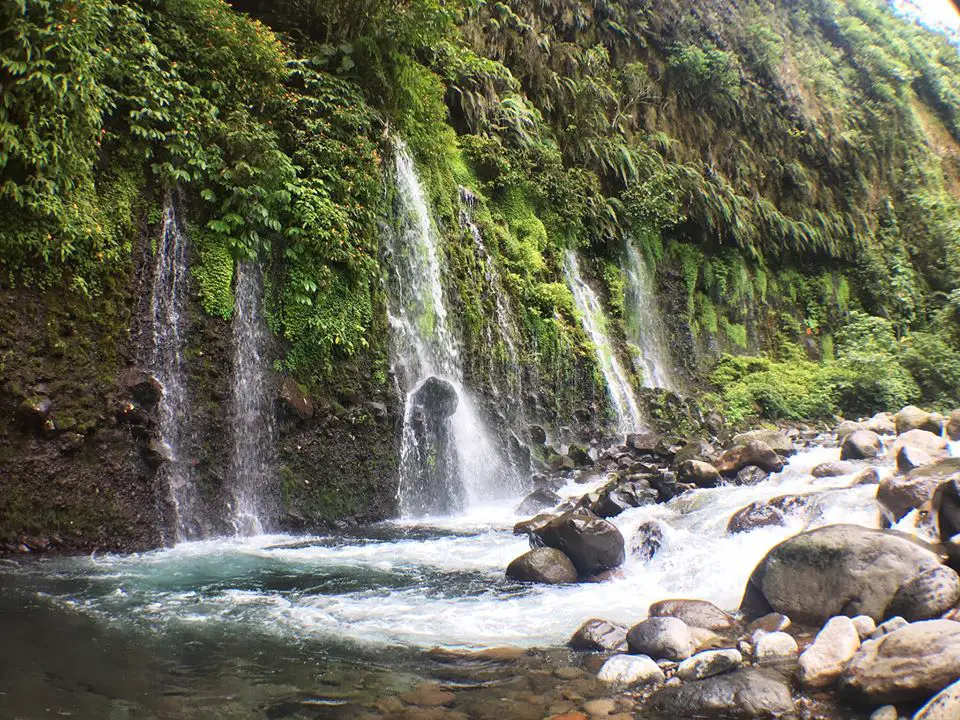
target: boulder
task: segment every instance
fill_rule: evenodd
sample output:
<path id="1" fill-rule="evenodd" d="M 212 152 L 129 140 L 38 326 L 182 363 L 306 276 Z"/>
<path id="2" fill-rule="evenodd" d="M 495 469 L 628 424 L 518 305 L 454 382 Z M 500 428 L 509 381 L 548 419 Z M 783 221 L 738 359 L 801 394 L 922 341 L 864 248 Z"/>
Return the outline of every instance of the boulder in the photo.
<path id="1" fill-rule="evenodd" d="M 852 478 L 849 486 L 854 487 L 862 485 L 872 485 L 879 484 L 880 480 L 878 469 L 871 467 L 862 470 Z"/>
<path id="2" fill-rule="evenodd" d="M 748 532 L 758 528 L 772 526 L 782 526 L 786 524 L 786 520 L 782 511 L 765 501 L 756 501 L 736 512 L 730 519 L 727 526 L 727 534 L 734 534 Z"/>
<path id="3" fill-rule="evenodd" d="M 673 461 L 678 465 L 688 460 L 693 460 L 710 463 L 716 458 L 717 452 L 713 445 L 703 440 L 694 440 L 684 445 L 676 454 Z"/>
<path id="4" fill-rule="evenodd" d="M 795 639 L 787 633 L 777 631 L 764 634 L 756 640 L 754 652 L 754 657 L 757 663 L 761 665 L 779 664 L 796 661 L 799 653 L 798 645 Z"/>
<path id="5" fill-rule="evenodd" d="M 759 637 L 765 634 L 781 631 L 787 629 L 791 624 L 790 619 L 785 615 L 778 613 L 769 613 L 749 623 L 746 628 L 746 633 L 751 636 Z"/>
<path id="6" fill-rule="evenodd" d="M 714 467 L 723 475 L 734 475 L 745 467 L 753 465 L 769 472 L 779 472 L 783 467 L 783 461 L 769 445 L 757 440 L 751 440 L 744 444 L 736 446 L 724 452 Z"/>
<path id="7" fill-rule="evenodd" d="M 831 462 L 822 463 L 813 468 L 811 472 L 812 476 L 817 478 L 834 477 L 846 475 L 854 473 L 858 470 L 857 466 L 849 462 L 843 461 Z"/>
<path id="8" fill-rule="evenodd" d="M 459 398 L 456 388 L 449 382 L 435 376 L 430 376 L 422 382 L 418 388 L 413 392 L 411 399 L 413 406 L 420 409 L 426 414 L 432 417 L 446 418 L 455 414 L 459 403 Z"/>
<path id="9" fill-rule="evenodd" d="M 893 435 L 897 432 L 893 414 L 886 412 L 880 412 L 875 415 L 865 423 L 865 428 L 880 435 Z"/>
<path id="10" fill-rule="evenodd" d="M 960 681 L 953 683 L 942 690 L 936 695 L 915 714 L 912 720 L 957 720 L 960 716 Z"/>
<path id="11" fill-rule="evenodd" d="M 939 486 L 956 479 L 960 481 L 960 458 L 949 458 L 943 461 L 915 469 L 904 475 L 887 477 L 878 485 L 877 500 L 892 524 L 898 522 L 912 510 L 924 507 L 933 501 L 933 497 Z"/>
<path id="12" fill-rule="evenodd" d="M 569 647 L 575 650 L 605 652 L 603 651 L 624 652 L 627 648 L 626 636 L 628 629 L 624 626 L 601 619 L 592 619 L 587 621 L 576 631 L 568 642 Z"/>
<path id="13" fill-rule="evenodd" d="M 656 520 L 646 520 L 639 525 L 631 540 L 630 549 L 630 554 L 642 561 L 649 561 L 657 552 L 663 544 L 663 532 L 661 524 Z"/>
<path id="14" fill-rule="evenodd" d="M 907 406 L 894 415 L 894 420 L 896 431 L 898 435 L 913 430 L 925 430 L 937 435 L 942 434 L 942 419 L 914 406 Z"/>
<path id="15" fill-rule="evenodd" d="M 821 624 L 835 615 L 868 615 L 876 621 L 884 619 L 886 609 L 899 589 L 909 581 L 940 565 L 940 557 L 926 545 L 898 533 L 865 528 L 857 525 L 839 524 L 819 528 L 795 535 L 771 549 L 753 572 L 748 582 L 741 608 L 748 616 L 756 617 L 771 611 L 783 613 L 796 621 Z"/>
<path id="16" fill-rule="evenodd" d="M 862 641 L 870 638 L 877 628 L 876 622 L 870 617 L 863 615 L 859 615 L 851 619 L 861 640 Z"/>
<path id="17" fill-rule="evenodd" d="M 695 648 L 689 627 L 681 620 L 671 617 L 655 617 L 642 621 L 631 628 L 626 636 L 630 653 L 646 655 L 656 659 L 664 659 L 676 661 L 684 660 L 692 655 Z"/>
<path id="18" fill-rule="evenodd" d="M 519 522 L 514 525 L 513 534 L 518 535 L 527 534 L 532 548 L 543 547 L 542 543 L 537 532 L 554 520 L 556 516 L 546 513 L 536 515 L 531 519 Z"/>
<path id="19" fill-rule="evenodd" d="M 660 689 L 650 697 L 644 709 L 670 717 L 697 718 L 723 718 L 727 720 L 739 720 L 772 719 L 792 714 L 795 708 L 789 685 L 777 672 L 748 668 L 729 673 Z"/>
<path id="20" fill-rule="evenodd" d="M 601 518 L 615 517 L 627 509 L 656 503 L 659 497 L 659 492 L 651 488 L 648 482 L 644 481 L 629 481 L 612 484 L 605 487 L 587 504 Z"/>
<path id="21" fill-rule="evenodd" d="M 560 584 L 577 582 L 577 571 L 570 559 L 561 551 L 551 548 L 535 548 L 513 560 L 506 569 L 506 576 L 513 580 L 550 584 Z"/>
<path id="22" fill-rule="evenodd" d="M 291 377 L 285 377 L 281 383 L 279 390 L 279 397 L 284 408 L 301 420 L 308 420 L 314 415 L 314 407 L 311 399 L 296 381 Z"/>
<path id="23" fill-rule="evenodd" d="M 946 429 L 947 436 L 953 441 L 960 441 L 960 410 L 953 410 L 950 414 L 947 420 Z"/>
<path id="24" fill-rule="evenodd" d="M 734 619 L 727 613 L 708 601 L 695 599 L 668 599 L 653 603 L 648 610 L 648 617 L 671 617 L 678 618 L 691 627 L 705 628 L 711 630 L 726 630 L 734 627 Z"/>
<path id="25" fill-rule="evenodd" d="M 572 512 L 568 512 L 556 518 L 535 532 L 544 546 L 559 550 L 569 557 L 581 576 L 587 577 L 599 574 L 605 570 L 617 567 L 623 563 L 625 556 L 625 543 L 620 531 L 611 523 L 601 518 L 585 516 Z"/>
<path id="26" fill-rule="evenodd" d="M 153 375 L 139 368 L 129 367 L 120 375 L 119 384 L 143 407 L 149 409 L 155 408 L 159 404 L 164 392 L 163 384 Z"/>
<path id="27" fill-rule="evenodd" d="M 842 674 L 840 684 L 841 694 L 856 702 L 871 705 L 921 702 L 960 678 L 960 623 L 947 620 L 928 620 L 907 625 L 876 640 L 865 642 Z"/>
<path id="28" fill-rule="evenodd" d="M 856 421 L 844 420 L 838 424 L 834 431 L 838 444 L 842 444 L 845 438 L 855 432 L 866 430 L 865 424 Z"/>
<path id="29" fill-rule="evenodd" d="M 716 486 L 720 480 L 720 474 L 714 466 L 708 463 L 696 460 L 686 460 L 678 465 L 676 470 L 678 482 L 691 483 L 703 488 Z"/>
<path id="30" fill-rule="evenodd" d="M 897 616 L 889 619 L 879 624 L 870 636 L 870 640 L 876 640 L 882 637 L 905 627 L 910 624 L 904 618 Z"/>
<path id="31" fill-rule="evenodd" d="M 516 508 L 515 513 L 519 515 L 532 515 L 542 510 L 552 508 L 559 504 L 562 499 L 554 492 L 545 488 L 541 488 L 535 490 L 527 495 Z"/>
<path id="32" fill-rule="evenodd" d="M 773 449 L 777 454 L 783 457 L 788 457 L 796 453 L 796 448 L 792 439 L 782 432 L 777 430 L 765 430 L 761 429 L 742 433 L 734 436 L 733 441 L 734 445 L 744 445 L 753 440 L 762 442 Z"/>
<path id="33" fill-rule="evenodd" d="M 895 706 L 890 705 L 886 705 L 876 709 L 869 717 L 869 720 L 899 720 L 900 716 Z"/>
<path id="34" fill-rule="evenodd" d="M 924 620 L 940 617 L 960 601 L 960 578 L 954 570 L 946 566 L 940 565 L 929 570 L 902 585 L 892 599 L 885 613 L 885 617 L 900 616 L 909 622 Z"/>
<path id="35" fill-rule="evenodd" d="M 660 684 L 665 681 L 665 675 L 659 666 L 649 657 L 642 655 L 633 655 L 619 654 L 611 657 L 603 664 L 597 676 L 599 681 L 613 685 L 619 689 L 625 689 L 643 685 Z"/>
<path id="36" fill-rule="evenodd" d="M 735 670 L 742 664 L 743 660 L 741 653 L 734 649 L 720 649 L 718 650 L 709 650 L 698 653 L 680 663 L 676 673 L 679 678 L 686 681 L 699 680 Z"/>
<path id="37" fill-rule="evenodd" d="M 529 425 L 527 433 L 530 441 L 533 445 L 540 446 L 544 445 L 547 440 L 546 430 L 541 426 L 537 425 Z"/>
<path id="38" fill-rule="evenodd" d="M 841 460 L 871 459 L 880 456 L 883 452 L 883 446 L 879 434 L 866 430 L 859 430 L 845 437 L 841 445 Z"/>
<path id="39" fill-rule="evenodd" d="M 948 444 L 946 440 L 939 436 L 924 430 L 916 429 L 899 434 L 891 449 L 891 453 L 896 459 L 898 470 L 902 473 L 906 473 L 918 467 L 924 466 L 949 456 Z"/>
<path id="40" fill-rule="evenodd" d="M 825 688 L 835 683 L 843 670 L 859 649 L 861 644 L 860 637 L 856 627 L 849 617 L 839 616 L 830 619 L 817 635 L 814 641 L 799 657 L 800 682 L 803 687 L 810 689 Z"/>
<path id="41" fill-rule="evenodd" d="M 580 446 L 575 444 L 570 444 L 567 451 L 567 457 L 569 457 L 577 467 L 588 467 L 594 464 L 586 448 Z"/>
<path id="42" fill-rule="evenodd" d="M 754 466 L 747 466 L 737 472 L 733 482 L 739 486 L 749 486 L 756 485 L 767 480 L 770 474 L 761 468 Z"/>

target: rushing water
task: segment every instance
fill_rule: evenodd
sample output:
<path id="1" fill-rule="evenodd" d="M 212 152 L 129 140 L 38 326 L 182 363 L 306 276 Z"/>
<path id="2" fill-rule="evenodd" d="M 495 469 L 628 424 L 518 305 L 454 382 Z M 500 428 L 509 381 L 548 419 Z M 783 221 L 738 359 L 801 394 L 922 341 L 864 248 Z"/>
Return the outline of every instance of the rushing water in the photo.
<path id="1" fill-rule="evenodd" d="M 477 503 L 490 500 L 517 487 L 518 478 L 489 435 L 469 393 L 465 391 L 457 345 L 449 326 L 441 279 L 441 257 L 438 234 L 409 153 L 401 143 L 396 154 L 394 211 L 385 239 L 388 297 L 388 315 L 391 331 L 392 368 L 405 400 L 401 446 L 399 495 L 401 510 L 404 516 L 457 512 Z M 426 382 L 433 383 L 432 388 L 451 388 L 456 397 L 454 413 L 447 402 L 435 403 L 436 393 L 420 393 Z M 439 377 L 441 384 L 430 379 Z"/>
<path id="2" fill-rule="evenodd" d="M 625 312 L 626 320 L 625 327 L 629 342 L 634 346 L 636 371 L 641 375 L 645 386 L 676 389 L 671 367 L 669 345 L 656 295 L 656 284 L 653 270 L 641 252 L 632 242 L 627 242 L 623 270 L 626 277 Z"/>
<path id="3" fill-rule="evenodd" d="M 267 352 L 269 337 L 261 312 L 263 290 L 260 267 L 238 262 L 235 275 L 235 305 L 232 327 L 234 351 L 232 412 L 231 423 L 232 441 L 231 464 L 228 479 L 232 499 L 230 520 L 237 534 L 252 535 L 263 533 L 271 514 L 272 500 L 269 489 L 273 479 L 272 471 L 273 423 L 272 398 L 267 379 Z"/>
<path id="4" fill-rule="evenodd" d="M 52 708 L 50 714 L 105 718 L 250 718 L 354 717 L 332 713 L 339 703 L 364 702 L 437 670 L 425 652 L 432 647 L 547 646 L 562 644 L 585 619 L 598 616 L 631 624 L 643 618 L 650 602 L 669 597 L 698 597 L 735 609 L 751 570 L 771 546 L 805 528 L 843 521 L 877 526 L 876 486 L 847 487 L 851 477 L 816 479 L 809 474 L 814 465 L 840 457 L 838 448 L 818 448 L 795 456 L 783 471 L 760 485 L 696 490 L 667 503 L 628 510 L 612 520 L 628 540 L 641 521 L 657 518 L 665 528 L 665 544 L 650 562 L 628 559 L 619 576 L 605 583 L 562 586 L 527 586 L 505 580 L 504 566 L 528 547 L 525 539 L 512 535 L 512 501 L 476 509 L 458 518 L 385 523 L 344 535 L 299 537 L 273 535 L 194 542 L 139 555 L 56 558 L 0 566 L 0 630 L 5 646 L 0 658 L 0 717 L 47 717 L 37 708 Z M 783 494 L 818 492 L 814 516 L 791 515 L 787 527 L 767 527 L 732 536 L 724 532 L 730 515 L 750 502 Z M 562 489 L 561 495 L 578 496 L 603 480 L 587 477 Z"/>
<path id="5" fill-rule="evenodd" d="M 604 377 L 607 391 L 617 418 L 617 431 L 623 434 L 638 431 L 643 425 L 641 414 L 628 377 L 619 361 L 606 332 L 607 321 L 600 301 L 596 294 L 583 278 L 580 272 L 578 259 L 575 251 L 569 250 L 565 257 L 564 270 L 567 283 L 573 295 L 582 325 L 593 344 L 598 365 Z"/>
<path id="6" fill-rule="evenodd" d="M 205 534 L 188 455 L 188 435 L 184 420 L 189 414 L 186 372 L 183 361 L 185 347 L 186 307 L 188 288 L 187 241 L 178 220 L 176 204 L 171 193 L 165 197 L 160 237 L 156 249 L 151 291 L 152 349 L 150 364 L 155 375 L 164 387 L 158 409 L 159 434 L 167 457 L 158 470 L 159 480 L 168 488 L 169 498 L 174 510 L 177 540 L 198 538 Z"/>

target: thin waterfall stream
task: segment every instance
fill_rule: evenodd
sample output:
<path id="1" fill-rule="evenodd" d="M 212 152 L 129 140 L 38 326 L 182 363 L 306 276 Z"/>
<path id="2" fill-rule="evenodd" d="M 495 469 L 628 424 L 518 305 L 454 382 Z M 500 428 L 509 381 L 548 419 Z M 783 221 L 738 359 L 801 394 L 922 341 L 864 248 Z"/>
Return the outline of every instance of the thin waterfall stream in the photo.
<path id="1" fill-rule="evenodd" d="M 238 263 L 235 272 L 235 308 L 232 323 L 232 334 L 234 350 L 232 411 L 231 418 L 232 446 L 230 471 L 228 477 L 232 499 L 230 520 L 237 535 L 253 535 L 261 533 L 268 527 L 272 501 L 271 497 L 273 430 L 272 398 L 267 380 L 267 352 L 269 336 L 262 314 L 262 272 L 258 266 L 248 263 Z"/>
<path id="2" fill-rule="evenodd" d="M 574 250 L 568 250 L 564 262 L 564 271 L 568 286 L 573 294 L 575 304 L 583 327 L 593 344 L 598 365 L 604 377 L 607 391 L 617 418 L 616 430 L 622 434 L 636 432 L 643 427 L 642 417 L 628 376 L 620 362 L 606 332 L 606 318 L 599 298 L 583 278 L 579 266 L 579 260 Z"/>
<path id="3" fill-rule="evenodd" d="M 164 200 L 161 230 L 156 249 L 151 291 L 152 346 L 150 364 L 163 389 L 158 408 L 158 429 L 166 458 L 158 469 L 159 482 L 167 488 L 169 500 L 174 512 L 175 540 L 195 539 L 204 535 L 204 527 L 189 457 L 189 437 L 186 424 L 190 415 L 186 370 L 183 363 L 186 345 L 186 307 L 188 288 L 187 238 L 181 227 L 173 194 L 168 192 Z"/>
<path id="4" fill-rule="evenodd" d="M 667 334 L 656 296 L 656 286 L 653 268 L 633 242 L 627 242 L 623 270 L 626 277 L 625 312 L 626 319 L 625 328 L 629 341 L 634 347 L 634 364 L 645 386 L 676 390 L 676 383 L 673 375 Z"/>

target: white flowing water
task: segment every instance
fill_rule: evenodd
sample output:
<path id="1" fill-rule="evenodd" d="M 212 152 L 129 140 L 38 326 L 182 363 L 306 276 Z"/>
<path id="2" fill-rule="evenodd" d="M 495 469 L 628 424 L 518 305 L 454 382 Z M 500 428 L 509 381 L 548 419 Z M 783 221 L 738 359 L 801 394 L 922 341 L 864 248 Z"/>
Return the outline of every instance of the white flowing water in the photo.
<path id="1" fill-rule="evenodd" d="M 582 326 L 593 344 L 597 363 L 604 377 L 608 395 L 617 417 L 617 431 L 622 434 L 636 432 L 643 427 L 641 415 L 630 381 L 613 348 L 606 332 L 607 320 L 600 301 L 597 295 L 582 277 L 577 256 L 574 250 L 568 250 L 565 256 L 564 269 L 566 281 L 573 295 Z"/>
<path id="2" fill-rule="evenodd" d="M 251 535 L 263 533 L 273 505 L 271 496 L 273 431 L 272 397 L 267 380 L 267 352 L 269 335 L 262 316 L 261 306 L 263 290 L 260 267 L 238 262 L 235 274 L 235 305 L 232 323 L 232 333 L 234 349 L 232 411 L 231 415 L 232 449 L 228 482 L 231 495 L 230 520 L 236 534 Z"/>
<path id="3" fill-rule="evenodd" d="M 185 348 L 186 308 L 188 286 L 187 239 L 180 226 L 173 196 L 168 193 L 164 201 L 162 227 L 156 249 L 151 291 L 152 351 L 150 362 L 153 372 L 164 388 L 158 407 L 158 428 L 167 457 L 158 470 L 159 481 L 166 487 L 175 516 L 176 540 L 195 539 L 205 534 L 188 453 L 189 436 L 185 425 L 190 412 L 185 368 L 183 362 Z"/>
<path id="4" fill-rule="evenodd" d="M 563 644 L 582 622 L 594 616 L 631 624 L 645 617 L 648 604 L 669 597 L 704 598 L 726 609 L 736 609 L 751 571 L 773 545 L 804 529 L 837 522 L 877 527 L 876 485 L 849 488 L 850 476 L 815 480 L 809 472 L 818 463 L 838 460 L 838 448 L 820 448 L 796 455 L 781 473 L 758 485 L 695 490 L 667 503 L 628 510 L 612 520 L 628 541 L 641 521 L 656 519 L 665 527 L 664 545 L 650 562 L 628 558 L 620 576 L 603 583 L 556 586 L 521 585 L 504 579 L 505 565 L 528 549 L 526 538 L 512 535 L 511 526 L 519 519 L 499 506 L 477 506 L 462 517 L 385 523 L 350 536 L 302 537 L 271 535 L 194 542 L 138 555 L 54 559 L 33 570 L 42 580 L 43 602 L 111 624 L 121 623 L 163 633 L 198 626 L 221 628 L 224 634 L 266 633 L 283 641 L 314 639 L 371 648 L 432 647 L 546 646 Z M 814 516 L 790 515 L 786 527 L 766 527 L 733 536 L 725 532 L 730 515 L 752 502 L 781 495 L 817 492 Z M 560 495 L 579 496 L 603 481 L 599 477 L 588 483 L 566 485 Z"/>
<path id="5" fill-rule="evenodd" d="M 385 237 L 392 368 L 405 402 L 401 447 L 399 499 L 403 516 L 418 516 L 435 512 L 455 512 L 478 503 L 489 501 L 517 489 L 519 479 L 485 428 L 470 394 L 465 390 L 457 345 L 449 326 L 441 279 L 441 256 L 437 231 L 411 158 L 404 145 L 400 144 L 396 153 L 394 215 Z M 426 379 L 437 376 L 454 387 L 458 401 L 455 413 L 423 432 L 413 398 Z M 425 435 L 433 439 L 427 445 Z"/>
<path id="6" fill-rule="evenodd" d="M 645 386 L 672 389 L 677 389 L 673 376 L 667 334 L 657 300 L 654 272 L 641 252 L 632 242 L 627 242 L 623 271 L 626 277 L 625 310 L 625 327 L 628 340 L 634 347 L 634 362 L 637 372 L 642 378 Z"/>

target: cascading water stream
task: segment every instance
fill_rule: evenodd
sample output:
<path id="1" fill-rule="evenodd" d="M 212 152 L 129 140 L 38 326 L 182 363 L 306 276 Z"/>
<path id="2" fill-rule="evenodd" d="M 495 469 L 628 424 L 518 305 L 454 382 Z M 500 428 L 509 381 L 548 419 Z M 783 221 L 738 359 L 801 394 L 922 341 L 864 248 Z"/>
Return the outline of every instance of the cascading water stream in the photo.
<path id="1" fill-rule="evenodd" d="M 575 304 L 583 327 L 593 344 L 598 365 L 604 377 L 607 391 L 617 417 L 617 431 L 623 434 L 639 431 L 643 426 L 641 414 L 628 377 L 618 359 L 609 339 L 606 334 L 606 318 L 599 298 L 581 276 L 576 251 L 570 250 L 565 254 L 564 269 L 566 281 L 573 295 Z"/>
<path id="2" fill-rule="evenodd" d="M 391 331 L 392 370 L 405 400 L 401 446 L 399 498 L 403 516 L 458 513 L 468 506 L 493 499 L 515 488 L 517 477 L 487 433 L 462 382 L 462 373 L 458 350 L 448 324 L 442 286 L 438 235 L 412 161 L 403 143 L 398 145 L 395 164 L 395 193 L 393 216 L 385 238 L 385 258 L 388 268 L 388 315 Z"/>
<path id="3" fill-rule="evenodd" d="M 186 429 L 186 420 L 189 416 L 189 400 L 187 392 L 186 371 L 183 364 L 185 346 L 186 308 L 188 285 L 187 240 L 179 224 L 175 200 L 169 192 L 164 201 L 161 233 L 156 250 L 151 292 L 151 313 L 153 343 L 150 362 L 154 373 L 164 388 L 158 407 L 158 427 L 166 458 L 158 470 L 160 482 L 166 486 L 175 517 L 176 540 L 194 539 L 205 535 L 192 469 L 188 457 L 189 438 Z"/>
<path id="4" fill-rule="evenodd" d="M 627 242 L 623 270 L 627 280 L 625 300 L 626 330 L 628 340 L 635 348 L 635 368 L 642 377 L 644 386 L 671 389 L 675 389 L 676 385 L 672 374 L 667 334 L 657 302 L 654 273 L 643 255 L 632 242 Z"/>
<path id="5" fill-rule="evenodd" d="M 231 419 L 232 447 L 230 471 L 228 477 L 231 496 L 231 522 L 237 535 L 250 535 L 262 533 L 268 523 L 271 501 L 270 495 L 273 428 L 272 398 L 268 388 L 266 368 L 269 336 L 262 317 L 262 275 L 259 267 L 246 263 L 237 263 L 235 275 L 235 308 L 232 323 L 232 333 L 234 349 L 232 415 Z"/>

